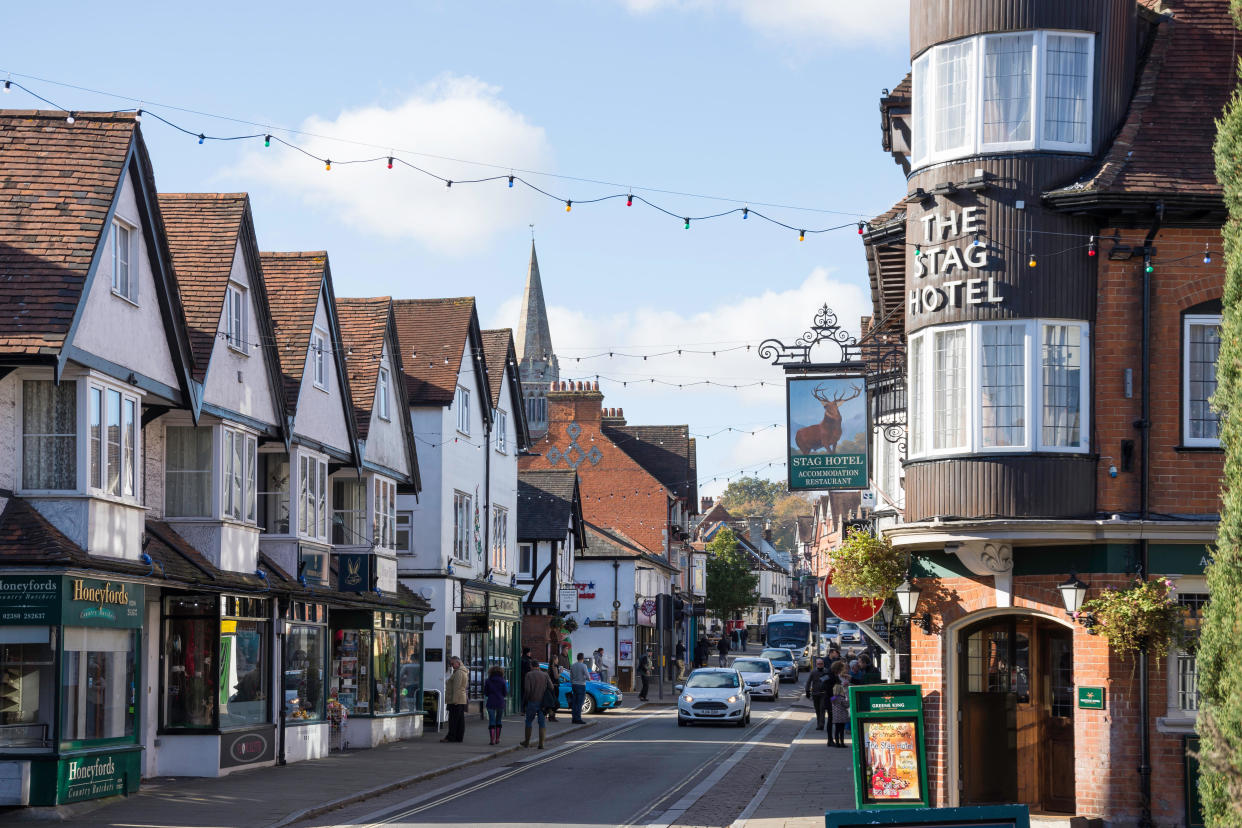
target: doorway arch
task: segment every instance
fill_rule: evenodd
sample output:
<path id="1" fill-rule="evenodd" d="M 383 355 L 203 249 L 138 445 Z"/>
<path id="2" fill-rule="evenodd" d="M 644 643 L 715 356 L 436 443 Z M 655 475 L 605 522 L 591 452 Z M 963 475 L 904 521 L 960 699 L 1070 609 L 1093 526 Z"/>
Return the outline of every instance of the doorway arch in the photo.
<path id="1" fill-rule="evenodd" d="M 1024 608 L 996 608 L 959 619 L 946 629 L 947 715 L 949 726 L 948 777 L 951 804 L 1022 803 L 1037 811 L 1074 813 L 1073 624 L 1060 618 Z"/>

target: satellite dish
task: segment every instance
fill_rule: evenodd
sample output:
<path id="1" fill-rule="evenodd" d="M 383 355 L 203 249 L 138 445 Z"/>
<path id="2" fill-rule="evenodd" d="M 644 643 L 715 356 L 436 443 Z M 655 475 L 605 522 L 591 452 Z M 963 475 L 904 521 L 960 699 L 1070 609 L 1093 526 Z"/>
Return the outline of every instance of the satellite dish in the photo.
<path id="1" fill-rule="evenodd" d="M 418 593 L 424 600 L 428 600 L 432 597 L 433 593 L 432 589 L 428 587 L 423 587 L 419 589 Z"/>

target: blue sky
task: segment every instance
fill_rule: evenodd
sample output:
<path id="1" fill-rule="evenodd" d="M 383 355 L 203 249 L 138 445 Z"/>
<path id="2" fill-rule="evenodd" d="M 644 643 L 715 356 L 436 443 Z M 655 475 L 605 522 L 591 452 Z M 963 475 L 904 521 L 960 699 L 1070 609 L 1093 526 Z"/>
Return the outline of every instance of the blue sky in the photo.
<path id="1" fill-rule="evenodd" d="M 709 214 L 748 204 L 796 227 L 821 228 L 878 214 L 905 192 L 900 171 L 879 147 L 878 96 L 908 70 L 906 0 L 843 3 L 826 0 L 544 0 L 523 3 L 479 1 L 392 4 L 130 3 L 120 7 L 81 3 L 25 3 L 5 10 L 6 43 L 0 71 L 70 109 L 123 109 L 136 103 L 30 80 L 34 76 L 120 94 L 197 132 L 228 135 L 267 130 L 167 109 L 165 104 L 357 142 L 286 136 L 339 162 L 330 170 L 291 151 L 259 141 L 198 143 L 146 118 L 143 125 L 161 191 L 249 191 L 261 246 L 267 250 L 328 249 L 338 295 L 477 296 L 485 327 L 515 326 L 533 229 L 563 374 L 602 379 L 606 405 L 624 407 L 631 423 L 688 423 L 695 434 L 740 428 L 698 443 L 702 493 L 714 494 L 743 467 L 779 479 L 784 450 L 782 374 L 743 348 L 771 335 L 791 342 L 825 301 L 852 327 L 869 306 L 865 264 L 854 228 L 797 240 L 797 233 L 736 216 L 690 225 L 621 199 L 573 208 L 500 183 L 448 188 L 409 169 L 339 165 L 340 160 L 388 153 L 458 181 L 521 169 L 623 184 L 680 216 Z M 617 187 L 523 173 L 542 189 L 579 201 L 617 192 Z M 610 350 L 645 354 L 680 346 L 719 354 L 574 360 Z M 649 383 L 651 377 L 675 384 L 705 378 L 752 388 L 685 390 Z M 16 89 L 0 105 L 28 109 L 38 104 Z M 489 163 L 492 168 L 429 158 L 429 154 Z M 690 198 L 640 188 L 719 196 L 726 200 Z M 809 209 L 758 207 L 760 201 Z"/>

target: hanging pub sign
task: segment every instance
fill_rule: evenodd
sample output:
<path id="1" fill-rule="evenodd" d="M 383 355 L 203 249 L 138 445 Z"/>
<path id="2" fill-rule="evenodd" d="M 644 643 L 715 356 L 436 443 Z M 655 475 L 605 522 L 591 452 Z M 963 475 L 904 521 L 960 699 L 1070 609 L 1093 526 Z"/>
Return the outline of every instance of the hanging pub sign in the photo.
<path id="1" fill-rule="evenodd" d="M 343 553 L 338 555 L 338 590 L 342 592 L 362 593 L 371 591 L 371 555 L 364 553 Z"/>
<path id="2" fill-rule="evenodd" d="M 793 377 L 787 380 L 788 483 L 790 491 L 839 490 L 864 489 L 868 487 L 868 416 L 865 378 L 860 375 L 845 376 Z"/>

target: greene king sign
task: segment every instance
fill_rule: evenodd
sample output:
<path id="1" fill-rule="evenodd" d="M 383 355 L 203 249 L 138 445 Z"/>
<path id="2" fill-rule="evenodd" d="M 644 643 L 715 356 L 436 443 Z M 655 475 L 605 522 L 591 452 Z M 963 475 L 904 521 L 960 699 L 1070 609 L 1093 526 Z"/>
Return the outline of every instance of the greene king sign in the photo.
<path id="1" fill-rule="evenodd" d="M 862 376 L 790 378 L 787 383 L 788 447 L 788 477 L 790 490 L 864 489 L 868 484 L 868 434 L 865 380 Z"/>

